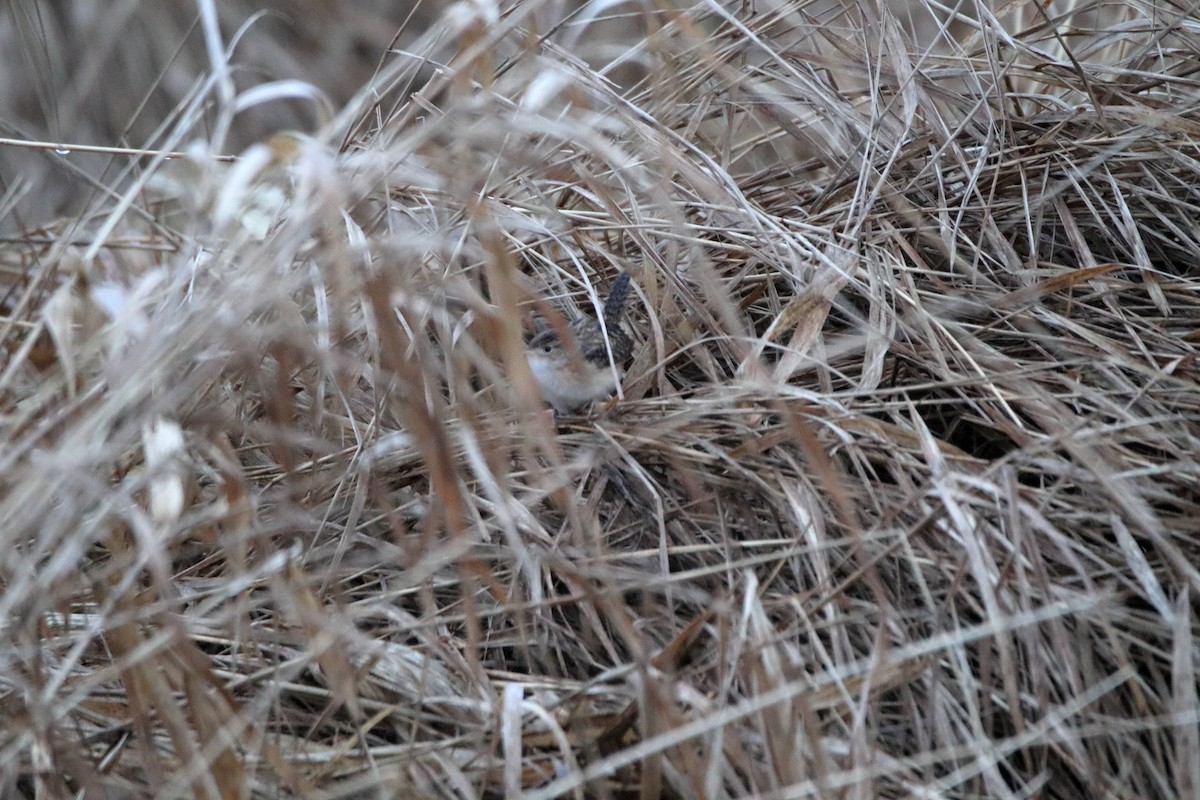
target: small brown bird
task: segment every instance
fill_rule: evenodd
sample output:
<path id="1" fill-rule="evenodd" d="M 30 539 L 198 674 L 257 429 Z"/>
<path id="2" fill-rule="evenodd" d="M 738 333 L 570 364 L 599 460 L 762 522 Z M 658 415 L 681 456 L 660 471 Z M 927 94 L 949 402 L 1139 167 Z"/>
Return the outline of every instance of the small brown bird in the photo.
<path id="1" fill-rule="evenodd" d="M 623 328 L 622 320 L 629 291 L 630 275 L 623 272 L 615 280 L 603 308 L 603 323 L 590 315 L 571 322 L 566 329 L 573 339 L 565 344 L 554 329 L 546 329 L 535 336 L 526 347 L 526 356 L 544 397 L 559 412 L 565 412 L 609 395 L 615 390 L 633 350 L 633 341 Z"/>

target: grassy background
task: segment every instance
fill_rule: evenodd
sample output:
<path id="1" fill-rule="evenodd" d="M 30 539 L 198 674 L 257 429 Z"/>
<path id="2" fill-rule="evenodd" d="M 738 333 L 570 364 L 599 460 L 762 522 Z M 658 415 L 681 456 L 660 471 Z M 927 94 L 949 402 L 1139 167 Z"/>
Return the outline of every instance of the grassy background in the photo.
<path id="1" fill-rule="evenodd" d="M 13 3 L 0 10 L 1 134 L 0 603 L 7 646 L 0 648 L 0 797 L 1180 798 L 1200 793 L 1196 594 L 1200 589 L 1200 279 L 1200 30 L 1188 7 L 1164 3 L 997 5 L 770 3 L 597 3 L 287 4 L 257 19 L 250 3 Z M 534 317 L 591 309 L 620 270 L 632 273 L 635 356 L 619 398 L 556 420 L 544 409 L 521 352 Z M 152 152 L 88 152 L 87 144 Z"/>

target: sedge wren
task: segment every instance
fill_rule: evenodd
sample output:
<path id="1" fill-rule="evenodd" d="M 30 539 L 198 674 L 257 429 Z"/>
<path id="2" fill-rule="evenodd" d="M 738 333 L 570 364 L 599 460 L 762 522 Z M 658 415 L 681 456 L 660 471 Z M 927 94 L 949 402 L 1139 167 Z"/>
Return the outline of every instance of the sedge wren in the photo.
<path id="1" fill-rule="evenodd" d="M 544 398 L 559 412 L 565 412 L 613 393 L 623 373 L 623 366 L 633 352 L 633 342 L 622 326 L 622 319 L 629 291 L 630 275 L 623 271 L 615 280 L 603 308 L 602 322 L 589 315 L 568 324 L 566 331 L 571 339 L 565 343 L 555 329 L 546 329 L 534 336 L 526 347 L 527 359 Z"/>

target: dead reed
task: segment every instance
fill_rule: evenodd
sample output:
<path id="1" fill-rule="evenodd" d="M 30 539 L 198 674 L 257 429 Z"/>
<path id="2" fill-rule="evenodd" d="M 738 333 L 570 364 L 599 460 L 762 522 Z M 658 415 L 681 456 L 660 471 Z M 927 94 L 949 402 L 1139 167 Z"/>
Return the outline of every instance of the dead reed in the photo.
<path id="1" fill-rule="evenodd" d="M 22 182 L 5 179 L 0 435 L 1 600 L 7 645 L 0 652 L 3 797 L 1178 798 L 1200 793 L 1196 601 L 1200 588 L 1200 80 L 1200 30 L 1188 6 L 1152 3 L 946 7 L 926 0 L 899 18 L 887 3 L 564 4 L 516 0 L 457 4 L 421 27 L 413 16 L 389 53 L 336 112 L 307 84 L 253 81 L 232 48 L 238 6 L 201 2 L 195 37 L 209 58 L 136 146 L 175 158 L 30 151 L 68 176 L 45 190 L 73 209 L 54 224 L 30 219 Z M 543 408 L 522 354 L 532 317 L 593 308 L 619 270 L 635 278 L 630 325 L 639 344 L 620 398 L 557 421 Z M 243 110 L 268 129 L 273 106 L 321 126 L 241 146 Z M 295 27 L 318 40 L 325 27 L 314 3 Z M 71 159 L 105 159 L 92 174 Z"/>

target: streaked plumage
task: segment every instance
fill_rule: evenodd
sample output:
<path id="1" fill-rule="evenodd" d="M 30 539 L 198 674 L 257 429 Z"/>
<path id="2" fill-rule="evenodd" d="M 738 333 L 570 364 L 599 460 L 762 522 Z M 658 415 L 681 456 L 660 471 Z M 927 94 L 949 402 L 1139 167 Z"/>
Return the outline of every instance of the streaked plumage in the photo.
<path id="1" fill-rule="evenodd" d="M 622 320 L 630 288 L 629 273 L 621 273 L 614 282 L 603 308 L 603 327 L 595 317 L 587 316 L 569 323 L 568 330 L 576 347 L 565 346 L 554 329 L 543 330 L 528 343 L 526 353 L 530 366 L 546 400 L 562 413 L 613 393 L 624 371 L 623 367 L 632 354 L 633 342 L 623 327 Z"/>

